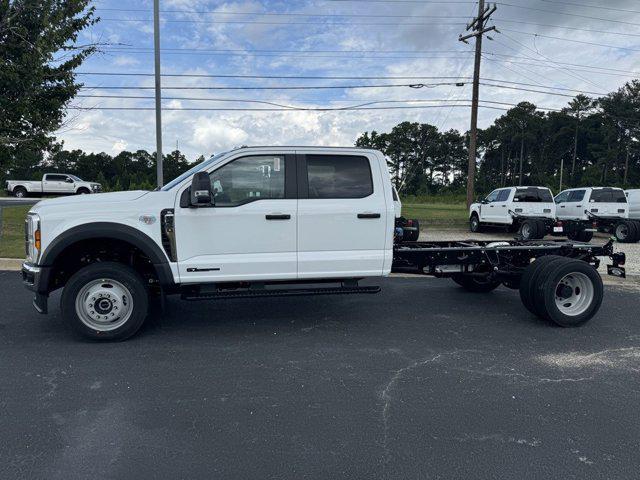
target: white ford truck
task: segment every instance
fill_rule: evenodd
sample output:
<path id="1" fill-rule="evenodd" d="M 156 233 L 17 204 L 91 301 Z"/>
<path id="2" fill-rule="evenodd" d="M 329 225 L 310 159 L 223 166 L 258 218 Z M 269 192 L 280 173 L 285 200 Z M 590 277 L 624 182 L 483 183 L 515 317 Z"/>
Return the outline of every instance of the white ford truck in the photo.
<path id="1" fill-rule="evenodd" d="M 521 186 L 517 187 L 507 187 L 494 190 L 482 200 L 470 206 L 469 217 L 470 232 L 479 232 L 486 227 L 506 227 L 513 231 L 517 231 L 522 240 L 542 239 L 547 233 L 560 233 L 562 230 L 555 226 L 555 206 L 552 193 L 548 188 L 535 186 Z"/>
<path id="2" fill-rule="evenodd" d="M 637 220 L 629 219 L 630 209 L 626 194 L 621 188 L 607 187 L 583 187 L 564 190 L 555 197 L 557 208 L 557 217 L 563 224 L 567 230 L 577 232 L 576 236 L 582 236 L 581 240 L 590 240 L 593 231 L 600 231 L 614 234 L 619 242 L 632 243 L 640 240 L 640 224 Z"/>
<path id="3" fill-rule="evenodd" d="M 94 182 L 88 182 L 70 174 L 46 173 L 43 176 L 41 181 L 13 180 L 6 181 L 6 192 L 16 197 L 21 198 L 34 194 L 56 194 L 63 195 L 99 193 L 102 189 L 101 184 Z"/>
<path id="4" fill-rule="evenodd" d="M 132 191 L 92 195 L 80 201 L 76 196 L 41 201 L 27 215 L 25 229 L 26 258 L 22 270 L 23 283 L 35 293 L 34 306 L 40 313 L 47 313 L 49 293 L 62 287 L 61 311 L 76 332 L 95 340 L 122 340 L 136 333 L 146 318 L 150 304 L 169 294 L 180 294 L 185 300 L 208 300 L 264 296 L 377 293 L 379 286 L 358 284 L 361 279 L 384 277 L 395 271 L 449 278 L 471 292 L 488 292 L 502 285 L 520 290 L 522 301 L 531 312 L 567 327 L 584 323 L 598 311 L 602 297 L 602 281 L 595 267 L 603 255 L 612 259 L 610 274 L 624 277 L 624 253 L 614 253 L 611 241 L 601 246 L 570 242 L 474 241 L 422 242 L 394 241 L 395 210 L 392 186 L 385 158 L 380 151 L 351 148 L 303 147 L 249 147 L 218 154 L 165 185 L 158 191 Z"/>

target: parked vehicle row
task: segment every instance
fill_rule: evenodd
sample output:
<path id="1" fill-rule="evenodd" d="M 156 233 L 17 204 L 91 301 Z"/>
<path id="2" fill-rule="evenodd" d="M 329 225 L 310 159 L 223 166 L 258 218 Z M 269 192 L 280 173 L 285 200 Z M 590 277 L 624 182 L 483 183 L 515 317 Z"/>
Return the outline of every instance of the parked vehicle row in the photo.
<path id="1" fill-rule="evenodd" d="M 132 191 L 45 200 L 32 207 L 25 222 L 26 259 L 21 270 L 25 286 L 34 292 L 34 306 L 40 313 L 47 313 L 49 293 L 62 288 L 61 314 L 79 334 L 98 340 L 122 340 L 134 334 L 143 323 L 153 302 L 161 305 L 164 294 L 180 294 L 185 300 L 214 300 L 231 298 L 341 294 L 371 294 L 381 290 L 375 284 L 360 285 L 359 280 L 387 276 L 393 271 L 447 278 L 469 291 L 485 294 L 500 286 L 519 290 L 525 307 L 537 315 L 564 327 L 582 325 L 597 313 L 603 297 L 602 281 L 595 267 L 603 256 L 613 260 L 608 273 L 624 278 L 625 253 L 614 253 L 612 241 L 600 246 L 566 241 L 524 242 L 520 240 L 426 242 L 397 240 L 399 227 L 411 234 L 412 225 L 398 226 L 400 201 L 394 194 L 385 156 L 379 151 L 366 149 L 317 147 L 253 147 L 221 153 L 195 166 L 157 191 Z"/>
<path id="2" fill-rule="evenodd" d="M 470 230 L 475 233 L 486 227 L 505 227 L 518 234 L 524 240 L 540 239 L 547 235 L 566 236 L 572 240 L 587 242 L 591 240 L 594 232 L 599 231 L 614 234 L 619 241 L 627 243 L 640 241 L 640 190 L 625 190 L 611 187 L 583 187 L 564 190 L 554 197 L 548 188 L 536 186 L 498 188 L 482 200 L 471 205 L 469 213 Z"/>
<path id="3" fill-rule="evenodd" d="M 18 198 L 23 198 L 29 195 L 52 194 L 64 195 L 77 194 L 88 194 L 101 192 L 102 188 L 100 183 L 85 181 L 74 175 L 69 174 L 45 173 L 40 181 L 16 180 L 8 180 L 6 183 L 6 189 L 7 193 Z"/>

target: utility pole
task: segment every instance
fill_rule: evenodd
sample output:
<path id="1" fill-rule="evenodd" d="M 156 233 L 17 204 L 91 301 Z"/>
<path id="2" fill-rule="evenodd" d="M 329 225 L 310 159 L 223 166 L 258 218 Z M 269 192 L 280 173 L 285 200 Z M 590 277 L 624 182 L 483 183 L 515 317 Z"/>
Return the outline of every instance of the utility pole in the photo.
<path id="1" fill-rule="evenodd" d="M 495 26 L 485 28 L 485 25 L 489 18 L 496 9 L 496 5 L 485 7 L 485 0 L 479 0 L 478 5 L 478 14 L 471 23 L 466 26 L 467 31 L 471 30 L 473 32 L 468 34 L 459 36 L 459 41 L 466 43 L 468 39 L 475 37 L 476 42 L 475 46 L 474 69 L 472 96 L 471 119 L 469 149 L 467 191 L 467 208 L 474 202 L 474 188 L 476 167 L 477 147 L 477 124 L 479 93 L 480 67 L 482 50 L 482 37 L 484 33 L 495 30 Z"/>
<path id="2" fill-rule="evenodd" d="M 157 185 L 159 188 L 163 186 L 163 167 L 162 144 L 162 132 L 161 109 L 161 91 L 160 60 L 160 36 L 159 13 L 159 0 L 154 0 L 154 52 L 155 74 L 155 103 L 156 125 L 156 150 L 157 172 Z"/>

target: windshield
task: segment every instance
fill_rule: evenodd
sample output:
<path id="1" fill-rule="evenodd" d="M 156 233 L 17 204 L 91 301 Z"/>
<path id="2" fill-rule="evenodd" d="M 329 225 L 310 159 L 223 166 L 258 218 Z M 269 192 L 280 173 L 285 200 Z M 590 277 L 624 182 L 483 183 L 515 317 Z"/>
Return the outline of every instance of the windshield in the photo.
<path id="1" fill-rule="evenodd" d="M 230 153 L 227 150 L 226 152 L 222 152 L 213 156 L 201 163 L 196 164 L 196 165 L 173 180 L 162 187 L 160 191 L 167 191 L 171 189 L 184 180 L 192 175 L 196 172 L 207 167 L 228 153 Z"/>
<path id="2" fill-rule="evenodd" d="M 74 180 L 74 181 L 78 181 L 80 182 L 84 181 L 80 178 L 74 175 L 69 174 L 68 176 Z"/>

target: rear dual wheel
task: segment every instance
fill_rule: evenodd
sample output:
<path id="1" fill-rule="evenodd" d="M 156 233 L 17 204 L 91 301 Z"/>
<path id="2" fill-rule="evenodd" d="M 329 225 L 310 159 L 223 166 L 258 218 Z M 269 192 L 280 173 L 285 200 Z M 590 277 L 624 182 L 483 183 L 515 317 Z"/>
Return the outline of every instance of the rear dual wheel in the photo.
<path id="1" fill-rule="evenodd" d="M 603 297 L 603 287 L 602 280 L 598 272 L 589 264 L 583 261 L 556 256 L 545 256 L 535 261 L 525 269 L 520 286 L 520 293 L 523 303 L 528 310 L 541 317 L 551 321 L 563 327 L 574 327 L 582 325 L 592 318 L 600 308 Z"/>
<path id="2" fill-rule="evenodd" d="M 528 219 L 523 221 L 520 225 L 518 232 L 521 239 L 526 241 L 538 239 L 542 239 L 546 233 L 546 228 L 545 224 L 542 220 L 532 219 Z"/>
<path id="3" fill-rule="evenodd" d="M 616 225 L 614 229 L 614 234 L 617 240 L 623 243 L 634 243 L 640 240 L 640 223 L 630 220 L 623 220 Z"/>

